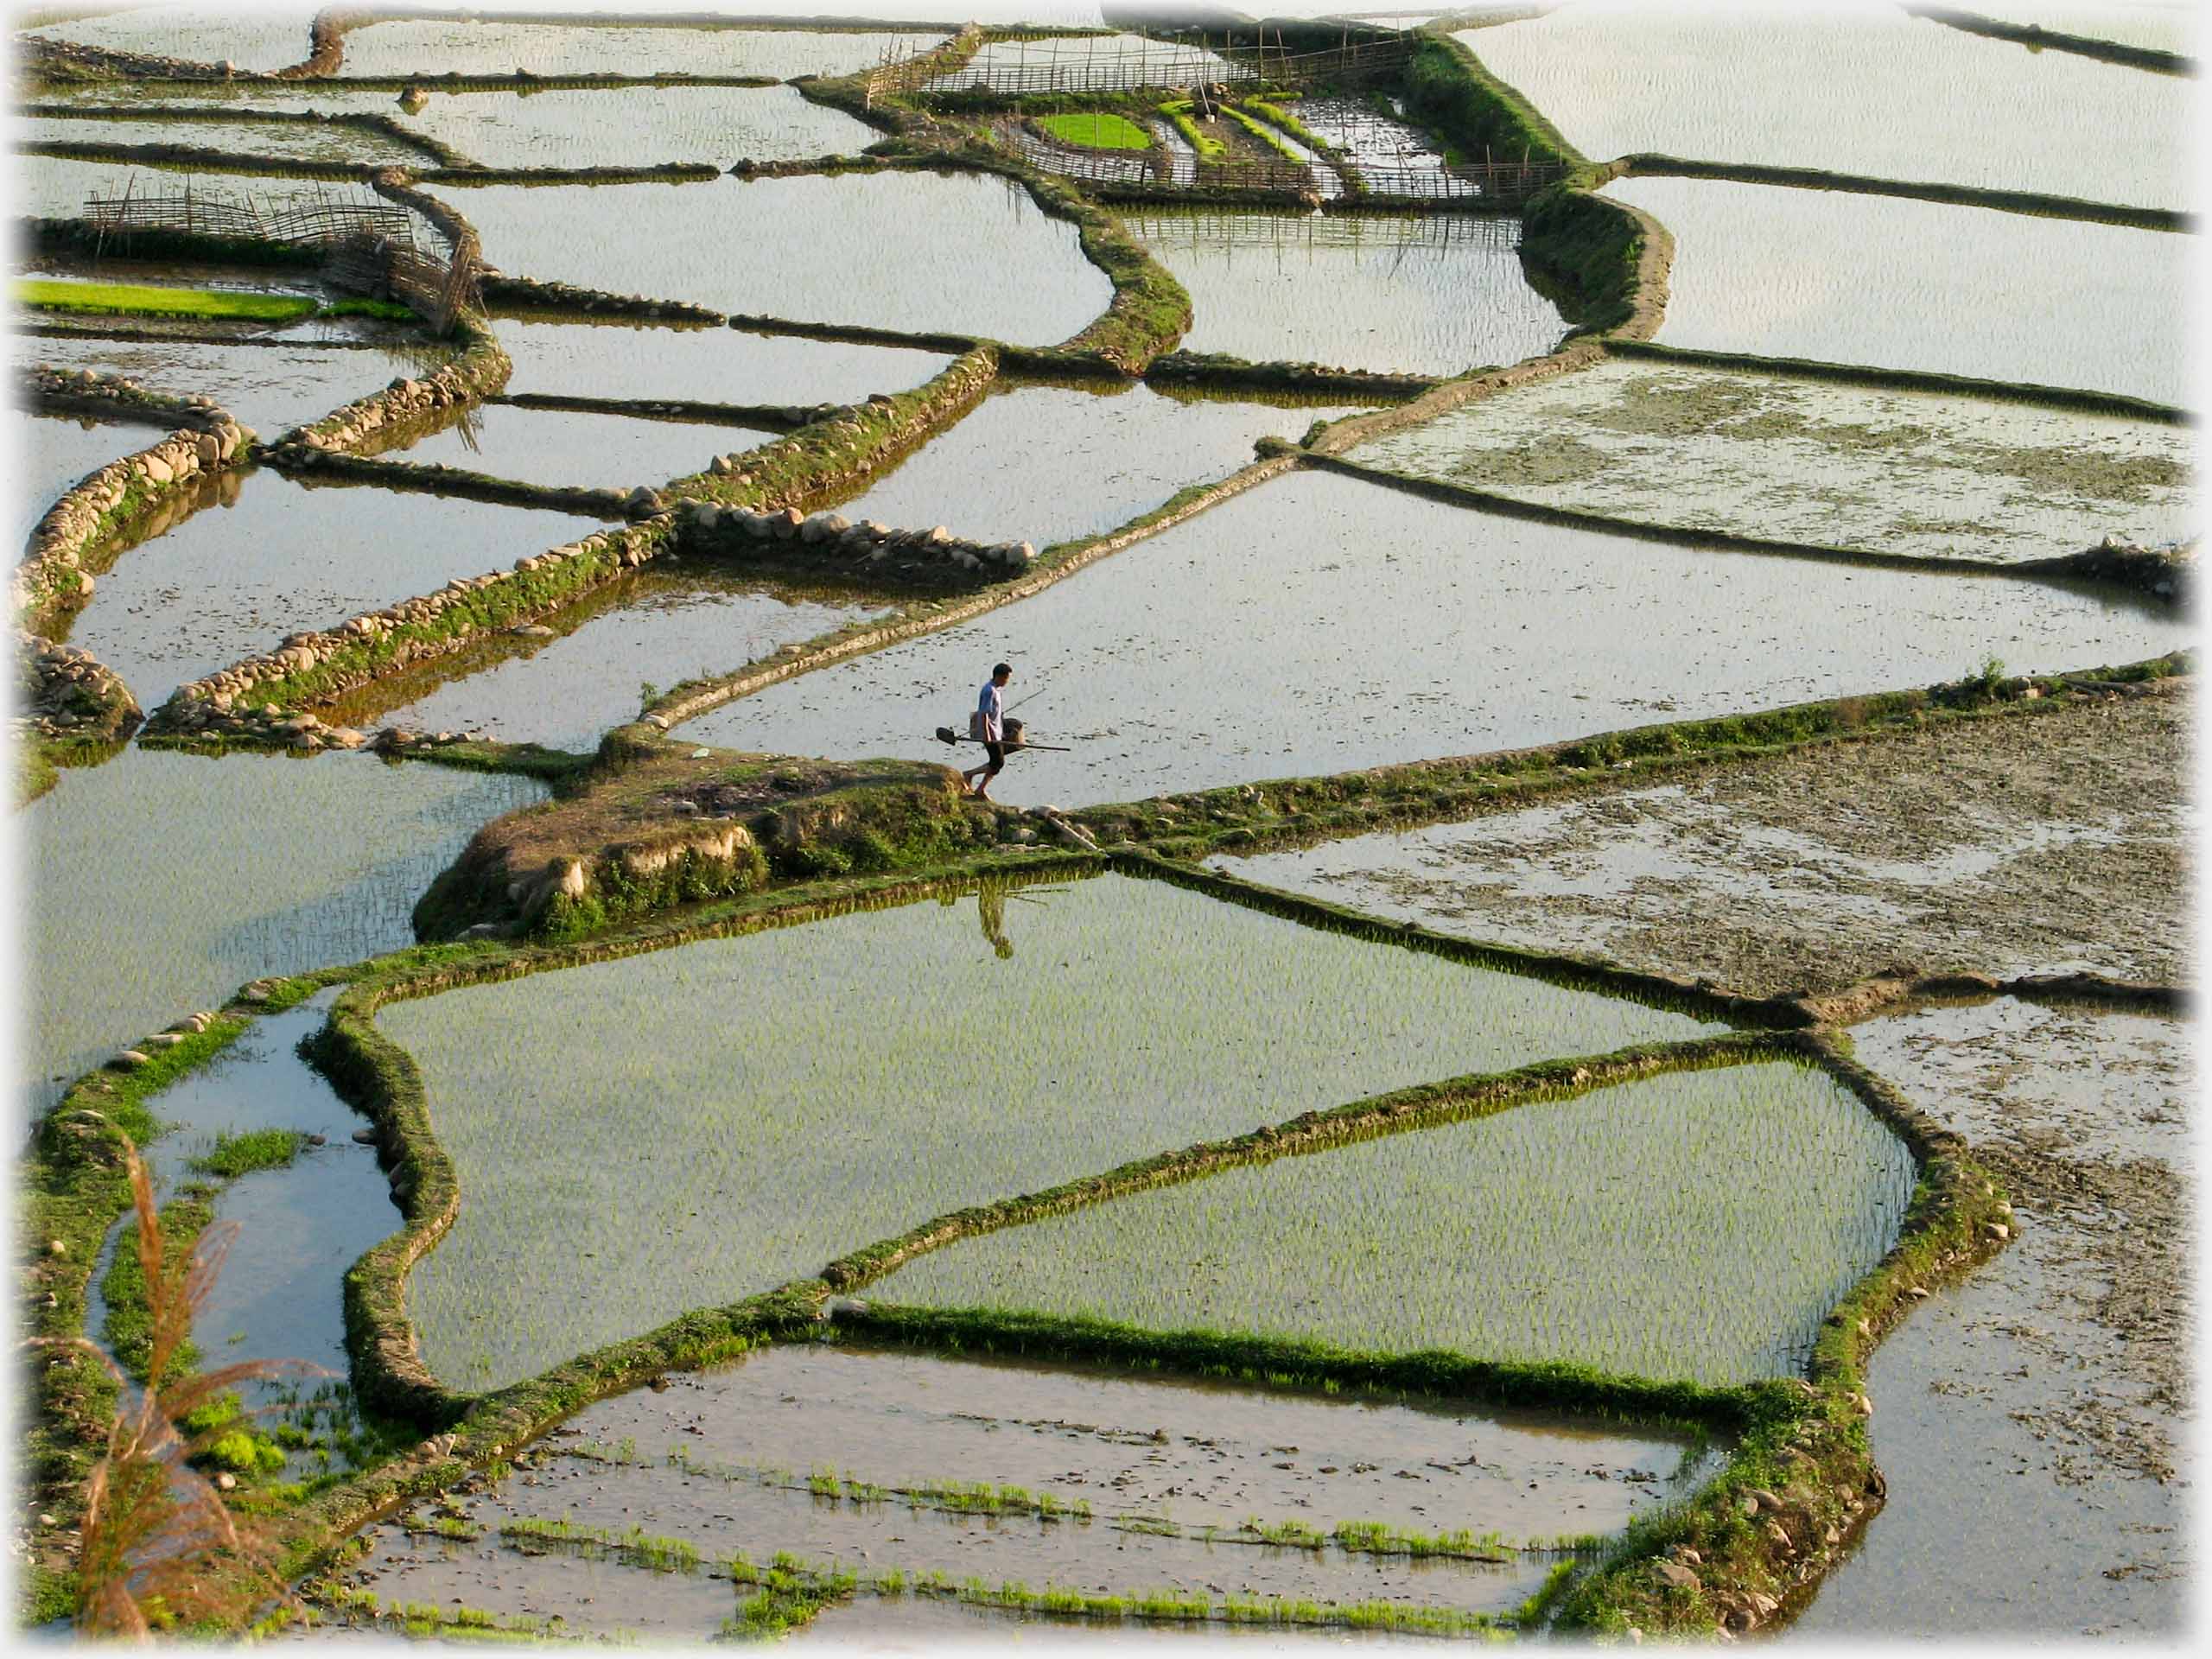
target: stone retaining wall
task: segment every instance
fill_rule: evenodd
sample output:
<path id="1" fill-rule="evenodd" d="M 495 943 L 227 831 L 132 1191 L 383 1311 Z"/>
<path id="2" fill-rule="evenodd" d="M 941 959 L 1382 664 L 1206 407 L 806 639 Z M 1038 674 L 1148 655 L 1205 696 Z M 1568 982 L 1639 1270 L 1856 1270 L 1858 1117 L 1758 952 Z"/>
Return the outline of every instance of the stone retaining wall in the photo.
<path id="1" fill-rule="evenodd" d="M 148 721 L 149 739 L 305 747 L 354 747 L 366 740 L 351 728 L 328 727 L 302 709 L 452 652 L 491 632 L 531 626 L 607 582 L 671 550 L 680 531 L 743 537 L 742 546 L 774 538 L 772 521 L 757 535 L 746 528 L 771 507 L 858 483 L 892 455 L 964 410 L 989 390 L 996 358 L 988 346 L 968 354 L 918 390 L 836 410 L 831 416 L 753 451 L 716 459 L 715 470 L 677 481 L 664 493 L 638 489 L 626 500 L 642 521 L 518 561 L 512 569 L 454 581 L 436 593 L 358 616 L 332 630 L 292 634 L 276 649 L 180 688 Z M 404 383 L 288 437 L 270 454 L 277 462 L 340 472 L 429 473 L 429 469 L 363 461 L 341 450 L 385 427 L 466 394 L 433 378 Z M 945 563 L 1020 560 L 1021 556 L 950 537 L 868 538 L 869 551 L 939 550 Z M 505 356 L 483 334 L 504 375 Z M 803 516 L 784 514 L 794 537 Z M 682 515 L 663 510 L 674 497 Z"/>
<path id="2" fill-rule="evenodd" d="M 29 732 L 45 742 L 113 744 L 127 737 L 143 720 L 137 701 L 116 674 L 83 649 L 17 631 L 16 656 L 21 715 Z"/>
<path id="3" fill-rule="evenodd" d="M 312 715 L 287 712 L 301 702 L 321 701 L 442 655 L 490 631 L 530 625 L 592 588 L 668 551 L 675 520 L 664 514 L 632 527 L 604 531 L 515 563 L 512 569 L 454 580 L 431 594 L 357 616 L 333 629 L 291 634 L 276 649 L 179 688 L 149 721 L 148 734 L 232 742 L 270 743 L 296 747 L 359 747 L 366 739 L 348 728 L 326 727 Z"/>
<path id="4" fill-rule="evenodd" d="M 746 557 L 769 543 L 796 544 L 811 551 L 831 571 L 855 567 L 866 576 L 899 555 L 911 556 L 907 563 L 976 571 L 995 564 L 1017 572 L 1034 563 L 1038 556 L 1033 545 L 1027 542 L 984 543 L 960 538 L 942 524 L 925 531 L 899 530 L 874 520 L 855 523 L 834 512 L 804 515 L 793 507 L 763 514 L 736 507 L 723 509 L 711 503 L 689 503 L 680 516 L 686 531 L 686 549 L 726 556 Z"/>
<path id="5" fill-rule="evenodd" d="M 323 452 L 345 453 L 360 445 L 370 435 L 446 407 L 471 402 L 503 388 L 512 371 L 512 362 L 492 334 L 474 320 L 463 319 L 455 328 L 469 342 L 459 358 L 423 378 L 395 377 L 386 388 L 358 400 L 309 424 L 284 434 L 271 448 L 272 456 L 295 465 L 314 466 Z"/>
<path id="6" fill-rule="evenodd" d="M 149 447 L 110 462 L 71 487 L 40 518 L 11 585 L 11 608 L 18 622 L 40 633 L 54 633 L 92 597 L 96 578 L 84 567 L 100 544 L 145 525 L 173 498 L 249 457 L 256 436 L 207 397 L 178 400 L 147 391 L 127 380 L 105 378 L 83 370 L 73 373 L 41 366 L 30 375 L 32 404 L 79 412 L 131 410 L 190 421 Z"/>

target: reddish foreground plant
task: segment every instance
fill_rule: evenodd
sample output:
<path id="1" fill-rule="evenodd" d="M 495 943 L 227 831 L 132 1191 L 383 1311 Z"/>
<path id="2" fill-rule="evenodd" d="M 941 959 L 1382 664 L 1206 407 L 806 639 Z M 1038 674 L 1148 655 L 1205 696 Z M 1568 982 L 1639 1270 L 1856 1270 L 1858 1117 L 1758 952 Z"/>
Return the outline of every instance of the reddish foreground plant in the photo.
<path id="1" fill-rule="evenodd" d="M 128 1137 L 122 1143 L 137 1217 L 137 1247 L 149 1314 L 150 1341 L 144 1387 L 136 1386 L 105 1351 L 84 1336 L 38 1339 L 41 1345 L 87 1351 L 114 1377 L 119 1391 L 104 1455 L 87 1477 L 77 1573 L 77 1627 L 87 1634 L 146 1640 L 155 1627 L 232 1630 L 264 1601 L 283 1599 L 287 1590 L 275 1566 L 276 1549 L 264 1532 L 233 1517 L 215 1484 L 188 1461 L 235 1427 L 235 1417 L 196 1434 L 185 1423 L 194 1411 L 239 1383 L 320 1372 L 302 1361 L 254 1360 L 171 1377 L 196 1315 L 214 1288 L 238 1227 L 235 1222 L 207 1226 L 184 1262 L 168 1263 L 149 1176 Z"/>

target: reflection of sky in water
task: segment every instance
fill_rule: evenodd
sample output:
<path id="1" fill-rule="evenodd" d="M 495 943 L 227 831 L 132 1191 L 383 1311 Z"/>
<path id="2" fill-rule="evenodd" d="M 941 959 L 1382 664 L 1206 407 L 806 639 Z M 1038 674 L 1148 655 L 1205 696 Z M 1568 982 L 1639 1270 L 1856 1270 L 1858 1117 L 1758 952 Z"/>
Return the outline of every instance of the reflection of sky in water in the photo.
<path id="1" fill-rule="evenodd" d="M 715 29 L 635 23 L 569 25 L 510 22 L 496 19 L 422 21 L 397 17 L 347 33 L 340 76 L 440 74 L 451 71 L 505 75 L 520 69 L 540 75 L 691 73 L 696 75 L 762 76 L 782 79 L 809 74 L 836 76 L 873 67 L 888 54 L 924 48 L 945 38 L 942 33 L 810 31 L 800 29 Z"/>
<path id="2" fill-rule="evenodd" d="M 200 0 L 190 3 L 128 6 L 109 15 L 78 17 L 29 28 L 24 33 L 48 39 L 211 64 L 227 60 L 245 70 L 270 72 L 302 62 L 309 56 L 312 8 L 273 4 L 264 0 L 226 10 Z"/>
<path id="3" fill-rule="evenodd" d="M 1685 719 L 1956 677 L 1997 648 L 2017 673 L 2138 660 L 2183 645 L 2193 630 L 2166 610 L 2012 579 L 1865 569 L 1796 558 L 1712 552 L 1494 518 L 1332 474 L 1299 474 L 1267 483 L 1085 569 L 1010 610 L 772 687 L 688 721 L 682 734 L 729 747 L 847 757 L 926 754 L 926 734 L 963 712 L 994 660 L 1011 661 L 1037 741 L 1072 744 L 1072 754 L 1018 754 L 995 793 L 1016 803 L 1093 803 L 1532 744 L 1650 722 L 1656 709 Z"/>
<path id="4" fill-rule="evenodd" d="M 417 898 L 484 820 L 545 795 L 538 782 L 415 765 L 392 768 L 364 755 L 327 754 L 304 760 L 247 754 L 215 759 L 132 748 L 99 767 L 65 770 L 56 788 L 20 815 L 27 846 L 26 1066 L 35 1109 L 59 1096 L 52 1074 L 73 1077 L 111 1052 L 195 1010 L 217 1006 L 245 980 L 347 962 L 413 942 L 409 917 Z"/>
<path id="5" fill-rule="evenodd" d="M 1518 221 L 1470 215 L 1367 219 L 1291 214 L 1256 211 L 1132 212 L 1122 216 L 1129 231 L 1191 293 L 1195 320 L 1182 346 L 1193 352 L 1221 352 L 1257 361 L 1302 361 L 1351 369 L 1440 375 L 1515 362 L 1552 348 L 1566 327 L 1555 307 L 1529 286 L 1518 257 Z"/>
<path id="6" fill-rule="evenodd" d="M 1024 387 L 999 391 L 838 509 L 849 518 L 925 530 L 940 523 L 969 539 L 1027 541 L 1037 546 L 1108 531 L 1161 505 L 1182 487 L 1226 476 L 1253 461 L 1253 442 L 1271 434 L 1294 440 L 1313 423 L 1352 412 L 1344 405 L 1287 408 L 1207 399 L 1175 399 L 1139 384 L 1110 395 L 1071 388 Z"/>
<path id="7" fill-rule="evenodd" d="M 588 411 L 480 404 L 467 408 L 459 419 L 405 446 L 378 450 L 378 458 L 417 464 L 439 464 L 492 476 L 559 487 L 657 487 L 670 480 L 704 471 L 716 455 L 757 448 L 774 436 L 766 430 L 731 425 Z"/>
<path id="8" fill-rule="evenodd" d="M 2186 353 L 2177 345 L 2183 334 L 2194 237 L 1878 196 L 1648 177 L 1615 181 L 1605 193 L 1649 213 L 1670 232 L 1675 246 L 1661 344 L 1933 372 L 2122 393 L 2172 404 L 2186 399 Z"/>
<path id="9" fill-rule="evenodd" d="M 810 103 L 795 88 L 670 87 L 531 91 L 434 92 L 420 111 L 391 111 L 406 126 L 422 130 L 486 167 L 647 166 L 672 162 L 729 164 L 740 159 L 791 160 L 858 152 L 881 135 L 840 111 Z"/>
<path id="10" fill-rule="evenodd" d="M 514 365 L 507 392 L 641 399 L 664 399 L 783 407 L 861 402 L 873 393 L 893 394 L 925 382 L 951 362 L 949 356 L 906 349 L 753 334 L 719 326 L 671 327 L 617 321 L 555 321 L 536 317 L 498 315 L 493 327 Z"/>
<path id="11" fill-rule="evenodd" d="M 71 636 L 121 676 L 149 710 L 177 685 L 276 646 L 290 632 L 336 626 L 356 614 L 431 592 L 455 576 L 475 576 L 590 534 L 601 522 L 575 514 L 363 486 L 306 486 L 265 468 L 245 475 L 233 504 L 205 506 L 163 533 L 130 550 L 99 582 Z"/>
<path id="12" fill-rule="evenodd" d="M 1644 151 L 1711 161 L 1797 165 L 1874 176 L 2038 192 L 2138 206 L 2188 209 L 2185 147 L 2193 87 L 2186 79 L 1979 37 L 1885 5 L 1666 7 L 1596 1 L 1460 35 L 1484 65 L 1526 97 L 1592 161 Z"/>
<path id="13" fill-rule="evenodd" d="M 149 390 L 181 397 L 204 392 L 267 442 L 385 386 L 395 375 L 419 375 L 442 358 L 421 350 L 317 346 L 310 345 L 227 345 L 194 341 L 137 341 L 45 335 L 16 337 L 14 361 L 132 378 Z"/>
<path id="14" fill-rule="evenodd" d="M 1007 893 L 1000 923 L 1014 950 L 1002 962 L 970 903 L 915 902 L 390 1005 L 378 1021 L 421 1065 L 442 1137 L 468 1198 L 457 1224 L 410 1275 L 408 1298 L 431 1368 L 458 1387 L 495 1386 L 696 1307 L 765 1290 L 931 1217 L 1412 1083 L 1715 1030 L 1688 1016 L 1317 930 L 1167 884 L 1104 874 L 1049 893 L 1033 886 Z M 832 1141 L 839 1155 L 798 1184 L 807 1151 Z"/>
<path id="15" fill-rule="evenodd" d="M 1081 254 L 1074 226 L 1044 215 L 1019 183 L 990 175 L 906 173 L 622 185 L 441 187 L 441 193 L 477 226 L 486 258 L 510 274 L 701 304 L 734 314 L 868 325 L 913 332 L 956 331 L 1047 345 L 1080 333 L 1111 303 L 1111 283 Z"/>
<path id="16" fill-rule="evenodd" d="M 484 728 L 494 738 L 576 750 L 593 749 L 605 729 L 637 717 L 642 679 L 667 685 L 686 677 L 722 675 L 772 654 L 780 645 L 817 637 L 874 609 L 761 589 L 721 573 L 701 574 L 695 567 L 682 575 L 649 574 L 622 585 L 575 631 L 542 643 L 509 639 L 493 664 L 448 664 L 461 677 L 396 702 L 390 692 L 414 681 L 396 682 L 382 696 L 356 695 L 338 702 L 328 717 L 360 727 L 404 725 L 430 731 Z M 569 611 L 551 620 L 565 631 L 575 620 Z"/>

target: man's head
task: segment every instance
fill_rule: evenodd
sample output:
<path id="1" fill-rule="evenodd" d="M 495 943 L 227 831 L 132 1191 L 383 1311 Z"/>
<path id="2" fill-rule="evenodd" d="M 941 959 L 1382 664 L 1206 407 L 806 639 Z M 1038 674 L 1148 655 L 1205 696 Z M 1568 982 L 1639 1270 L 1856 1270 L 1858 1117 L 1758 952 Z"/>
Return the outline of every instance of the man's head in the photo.
<path id="1" fill-rule="evenodd" d="M 1007 683 L 1013 677 L 1013 670 L 1009 664 L 1001 662 L 995 665 L 992 674 L 993 683 L 1002 686 Z"/>

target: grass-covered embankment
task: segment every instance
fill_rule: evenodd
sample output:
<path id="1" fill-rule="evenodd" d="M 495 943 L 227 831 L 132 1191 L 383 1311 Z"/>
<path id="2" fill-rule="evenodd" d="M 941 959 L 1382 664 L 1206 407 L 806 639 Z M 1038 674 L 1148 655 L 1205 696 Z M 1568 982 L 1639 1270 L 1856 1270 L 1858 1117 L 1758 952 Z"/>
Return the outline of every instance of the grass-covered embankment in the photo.
<path id="1" fill-rule="evenodd" d="M 1975 677 L 1929 687 L 1840 698 L 1722 717 L 1634 728 L 1529 748 L 1381 767 L 1329 776 L 1264 781 L 1138 803 L 1083 809 L 1069 816 L 1103 845 L 1141 845 L 1167 858 L 1193 861 L 1217 851 L 1254 851 L 1517 809 L 1566 791 L 1646 785 L 1656 778 L 1743 756 L 1827 742 L 1878 741 L 1947 721 L 2036 717 L 2065 708 L 2071 698 L 2101 696 L 2101 686 L 2194 673 L 2192 657 L 2177 653 L 2124 666 L 2020 677 Z"/>
<path id="2" fill-rule="evenodd" d="M 76 1082 L 35 1128 L 21 1170 L 19 1224 L 32 1252 L 18 1275 L 31 1339 L 62 1345 L 85 1336 L 91 1276 L 109 1230 L 132 1205 L 125 1144 L 145 1146 L 164 1132 L 149 1103 L 166 1087 L 208 1064 L 244 1034 L 256 1014 L 280 1011 L 311 994 L 318 980 L 259 981 L 208 1020 L 181 1022 L 174 1043 L 149 1047 L 142 1064 L 103 1065 Z M 82 1515 L 85 1480 L 105 1446 L 118 1389 L 104 1366 L 83 1350 L 56 1345 L 31 1362 L 22 1466 L 31 1503 L 56 1520 L 37 1540 L 25 1590 L 47 1618 L 73 1611 L 73 1573 L 44 1541 L 77 1524 Z M 111 1308 L 130 1300 L 126 1276 L 105 1287 Z M 131 1321 L 125 1310 L 121 1326 L 100 1334 L 129 1338 Z"/>

